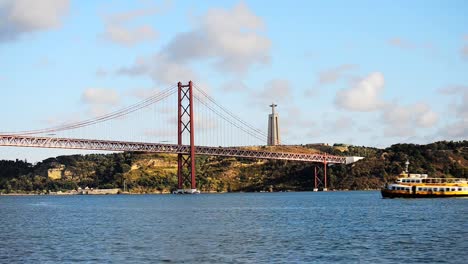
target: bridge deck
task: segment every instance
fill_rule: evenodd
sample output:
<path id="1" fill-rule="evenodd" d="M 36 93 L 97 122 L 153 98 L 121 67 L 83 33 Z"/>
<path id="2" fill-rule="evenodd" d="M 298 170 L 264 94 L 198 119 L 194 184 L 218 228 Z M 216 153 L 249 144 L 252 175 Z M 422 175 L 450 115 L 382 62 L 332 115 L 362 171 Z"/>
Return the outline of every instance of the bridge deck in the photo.
<path id="1" fill-rule="evenodd" d="M 30 147 L 91 150 L 116 151 L 127 151 L 142 152 L 184 154 L 189 153 L 190 149 L 190 145 L 182 145 L 154 143 L 132 142 L 100 140 L 64 138 L 23 136 L 19 135 L 0 135 L 0 146 Z M 195 154 L 202 155 L 262 159 L 299 161 L 310 162 L 346 163 L 346 157 L 320 154 L 289 153 L 285 152 L 274 152 L 249 150 L 238 148 L 210 147 L 206 146 L 195 146 Z"/>

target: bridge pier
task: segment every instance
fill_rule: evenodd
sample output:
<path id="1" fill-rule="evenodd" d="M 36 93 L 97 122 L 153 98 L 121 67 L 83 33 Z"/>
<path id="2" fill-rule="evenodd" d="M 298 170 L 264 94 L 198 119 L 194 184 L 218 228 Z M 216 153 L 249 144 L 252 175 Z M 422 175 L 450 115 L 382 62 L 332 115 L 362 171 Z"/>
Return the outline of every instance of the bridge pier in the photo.
<path id="1" fill-rule="evenodd" d="M 324 165 L 323 170 L 323 178 L 321 179 L 318 174 L 318 168 L 315 164 L 314 167 L 314 187 L 313 191 L 315 192 L 322 191 L 328 191 L 327 184 L 327 166 L 328 164 L 326 160 L 324 160 L 323 165 Z"/>
<path id="2" fill-rule="evenodd" d="M 318 167 L 314 166 L 314 187 L 313 191 L 316 192 L 318 192 L 318 181 L 317 168 Z"/>
<path id="3" fill-rule="evenodd" d="M 324 186 L 323 191 L 328 191 L 327 184 L 327 164 L 326 159 L 323 164 L 324 164 Z"/>

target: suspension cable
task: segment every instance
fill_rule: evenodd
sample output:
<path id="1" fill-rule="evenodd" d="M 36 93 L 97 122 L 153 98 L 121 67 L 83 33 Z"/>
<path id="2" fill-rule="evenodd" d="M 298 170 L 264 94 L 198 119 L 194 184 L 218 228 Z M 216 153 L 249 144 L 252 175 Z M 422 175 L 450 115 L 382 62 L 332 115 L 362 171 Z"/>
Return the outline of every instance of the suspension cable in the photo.
<path id="1" fill-rule="evenodd" d="M 267 138 L 267 134 L 262 131 L 261 130 L 246 122 L 224 107 L 222 106 L 218 103 L 210 96 L 204 91 L 195 84 L 194 87 L 195 85 L 196 90 L 202 94 L 202 95 L 228 115 L 233 118 L 237 121 L 251 130 L 253 134 L 254 133 L 263 138 L 263 137 Z"/>
<path id="2" fill-rule="evenodd" d="M 53 127 L 43 129 L 14 132 L 6 133 L 8 132 L 1 132 L 0 134 L 21 135 L 41 134 L 69 130 L 84 127 L 114 119 L 127 115 L 136 111 L 147 107 L 168 97 L 176 92 L 176 85 L 172 85 L 172 86 L 163 91 L 148 98 L 144 100 L 119 110 L 94 118 L 78 122 L 65 124 Z"/>

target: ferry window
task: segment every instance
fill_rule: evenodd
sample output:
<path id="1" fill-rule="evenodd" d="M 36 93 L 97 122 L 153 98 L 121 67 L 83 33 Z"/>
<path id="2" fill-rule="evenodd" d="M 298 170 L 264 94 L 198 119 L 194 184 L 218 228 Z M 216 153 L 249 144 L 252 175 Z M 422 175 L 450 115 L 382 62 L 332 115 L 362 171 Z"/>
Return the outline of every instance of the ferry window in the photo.
<path id="1" fill-rule="evenodd" d="M 446 191 L 450 191 L 450 188 L 446 188 Z"/>
<path id="2" fill-rule="evenodd" d="M 427 180 L 426 179 L 422 179 L 422 183 L 426 183 Z"/>
<path id="3" fill-rule="evenodd" d="M 456 191 L 456 188 L 452 188 L 452 191 Z"/>
<path id="4" fill-rule="evenodd" d="M 462 191 L 462 188 L 458 188 L 458 191 Z"/>
<path id="5" fill-rule="evenodd" d="M 431 189 L 434 191 L 438 191 L 438 189 L 436 188 Z"/>
<path id="6" fill-rule="evenodd" d="M 410 182 L 413 183 L 416 181 L 412 179 Z"/>
<path id="7" fill-rule="evenodd" d="M 419 187 L 418 190 L 421 191 L 422 191 L 422 188 Z"/>
<path id="8" fill-rule="evenodd" d="M 393 185 L 392 190 L 395 190 L 395 187 Z"/>

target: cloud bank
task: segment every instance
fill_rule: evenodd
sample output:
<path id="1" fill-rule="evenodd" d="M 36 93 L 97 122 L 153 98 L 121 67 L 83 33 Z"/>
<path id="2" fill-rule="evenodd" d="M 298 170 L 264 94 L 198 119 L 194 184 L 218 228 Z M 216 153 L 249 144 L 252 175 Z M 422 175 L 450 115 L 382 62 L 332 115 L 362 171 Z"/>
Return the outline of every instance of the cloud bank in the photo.
<path id="1" fill-rule="evenodd" d="M 68 12 L 69 6 L 69 0 L 2 0 L 0 3 L 0 42 L 4 42 L 13 41 L 17 39 L 22 35 L 35 32 L 53 29 L 61 26 L 63 19 Z"/>
<path id="2" fill-rule="evenodd" d="M 335 99 L 335 103 L 338 107 L 346 110 L 363 112 L 367 112 L 376 110 L 381 108 L 383 104 L 382 100 L 380 98 L 381 94 L 383 91 L 385 83 L 384 75 L 379 72 L 373 72 L 364 78 L 360 80 L 357 84 L 350 88 L 338 91 Z"/>

